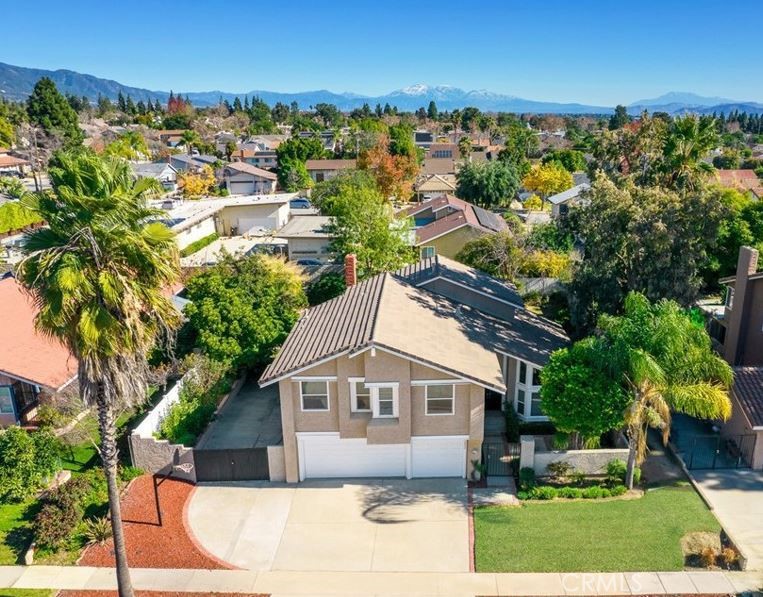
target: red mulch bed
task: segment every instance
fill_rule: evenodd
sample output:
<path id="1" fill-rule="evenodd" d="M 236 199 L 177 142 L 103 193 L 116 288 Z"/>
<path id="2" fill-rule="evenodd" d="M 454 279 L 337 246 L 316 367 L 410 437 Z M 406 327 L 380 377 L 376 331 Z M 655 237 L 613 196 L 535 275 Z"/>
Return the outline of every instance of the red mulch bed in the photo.
<path id="1" fill-rule="evenodd" d="M 266 594 L 220 593 L 177 592 L 145 591 L 135 591 L 135 597 L 210 597 L 210 595 L 217 597 L 270 597 Z M 118 597 L 117 591 L 96 591 L 80 590 L 76 591 L 70 590 L 63 590 L 58 593 L 56 597 Z"/>
<path id="2" fill-rule="evenodd" d="M 122 514 L 129 567 L 151 568 L 228 569 L 233 568 L 208 553 L 193 540 L 184 522 L 184 508 L 195 486 L 181 480 L 157 478 L 159 501 L 162 513 L 162 523 L 160 527 L 157 513 L 153 479 L 152 475 L 143 475 L 132 482 L 122 500 Z M 114 567 L 113 542 L 109 541 L 103 545 L 92 545 L 85 550 L 78 563 L 83 566 Z"/>

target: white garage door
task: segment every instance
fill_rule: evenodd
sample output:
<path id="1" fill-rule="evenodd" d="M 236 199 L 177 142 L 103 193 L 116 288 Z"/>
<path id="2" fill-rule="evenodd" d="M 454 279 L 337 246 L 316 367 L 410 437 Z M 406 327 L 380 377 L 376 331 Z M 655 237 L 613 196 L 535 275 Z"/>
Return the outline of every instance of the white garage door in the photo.
<path id="1" fill-rule="evenodd" d="M 237 218 L 238 230 L 239 235 L 245 235 L 251 233 L 256 233 L 265 230 L 272 230 L 276 228 L 275 218 L 264 217 L 266 218 Z"/>
<path id="2" fill-rule="evenodd" d="M 365 439 L 340 439 L 338 433 L 329 435 L 298 435 L 298 450 L 300 478 L 385 477 L 405 477 L 408 444 L 367 444 Z"/>
<path id="3" fill-rule="evenodd" d="M 411 438 L 411 477 L 464 477 L 466 472 L 466 436 L 422 436 Z"/>
<path id="4" fill-rule="evenodd" d="M 245 194 L 254 194 L 254 183 L 252 182 L 230 181 L 229 186 L 230 194 L 234 195 Z"/>

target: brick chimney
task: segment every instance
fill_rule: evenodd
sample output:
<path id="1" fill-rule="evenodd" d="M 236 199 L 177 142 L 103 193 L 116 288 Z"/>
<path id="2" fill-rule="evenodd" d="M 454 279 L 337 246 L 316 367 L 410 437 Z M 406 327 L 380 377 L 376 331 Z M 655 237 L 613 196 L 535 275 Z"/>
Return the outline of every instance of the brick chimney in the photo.
<path id="1" fill-rule="evenodd" d="M 744 353 L 743 348 L 746 342 L 748 329 L 751 324 L 750 318 L 751 298 L 752 290 L 749 277 L 756 273 L 759 255 L 757 250 L 743 245 L 740 249 L 733 291 L 733 304 L 731 308 L 726 310 L 726 334 L 724 344 L 724 358 L 730 365 L 734 366 L 743 364 Z"/>
<path id="2" fill-rule="evenodd" d="M 351 253 L 345 256 L 344 265 L 344 271 L 345 283 L 347 287 L 354 286 L 357 282 L 357 260 L 356 255 Z"/>

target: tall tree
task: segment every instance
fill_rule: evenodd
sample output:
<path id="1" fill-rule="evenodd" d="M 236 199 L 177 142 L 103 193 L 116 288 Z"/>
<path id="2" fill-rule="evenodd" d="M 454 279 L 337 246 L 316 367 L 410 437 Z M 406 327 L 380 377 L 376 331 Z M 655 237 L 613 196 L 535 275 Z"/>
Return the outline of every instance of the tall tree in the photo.
<path id="1" fill-rule="evenodd" d="M 608 126 L 609 130 L 614 130 L 622 128 L 630 122 L 630 118 L 627 113 L 627 108 L 622 105 L 618 105 L 615 107 L 614 114 L 610 118 Z"/>
<path id="2" fill-rule="evenodd" d="M 79 146 L 85 137 L 79 127 L 77 114 L 61 93 L 57 89 L 54 82 L 49 78 L 43 77 L 36 84 L 27 101 L 27 112 L 31 122 L 39 126 L 49 135 L 60 135 L 66 147 Z"/>
<path id="3" fill-rule="evenodd" d="M 523 179 L 522 183 L 525 189 L 539 194 L 544 201 L 550 196 L 568 189 L 572 187 L 574 183 L 572 175 L 558 162 L 552 161 L 550 162 L 532 167 Z"/>
<path id="4" fill-rule="evenodd" d="M 507 206 L 513 199 L 519 187 L 519 179 L 516 171 L 510 164 L 499 161 L 490 161 L 482 163 L 467 163 L 460 168 L 456 175 L 457 181 L 456 195 L 465 200 L 487 208 Z"/>
<path id="5" fill-rule="evenodd" d="M 429 119 L 434 120 L 438 120 L 438 109 L 434 100 L 430 100 L 427 110 L 427 115 Z"/>
<path id="6" fill-rule="evenodd" d="M 116 420 L 121 408 L 145 401 L 147 390 L 147 356 L 159 337 L 166 337 L 179 322 L 179 314 L 163 291 L 177 279 L 179 271 L 177 250 L 173 234 L 165 225 L 154 220 L 161 214 L 146 207 L 144 196 L 158 185 L 150 179 L 134 180 L 125 161 L 98 157 L 90 153 L 60 154 L 57 166 L 49 168 L 53 192 L 39 194 L 36 209 L 49 226 L 26 234 L 23 246 L 26 256 L 18 267 L 18 277 L 30 292 L 39 308 L 36 324 L 44 333 L 61 340 L 79 361 L 78 376 L 82 398 L 97 409 L 100 438 L 100 454 L 107 482 L 120 597 L 133 596 L 126 555 L 117 482 L 118 450 Z"/>

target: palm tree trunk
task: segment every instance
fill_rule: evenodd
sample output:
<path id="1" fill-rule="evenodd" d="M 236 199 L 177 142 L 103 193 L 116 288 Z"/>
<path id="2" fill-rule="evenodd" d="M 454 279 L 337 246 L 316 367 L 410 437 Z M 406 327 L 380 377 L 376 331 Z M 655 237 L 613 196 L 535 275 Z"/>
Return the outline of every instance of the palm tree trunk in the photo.
<path id="1" fill-rule="evenodd" d="M 637 453 L 637 447 L 635 434 L 630 431 L 628 439 L 629 449 L 626 472 L 625 482 L 627 489 L 633 489 L 634 479 L 634 475 Z"/>
<path id="2" fill-rule="evenodd" d="M 109 505 L 116 563 L 117 580 L 119 597 L 134 597 L 129 571 L 122 522 L 119 489 L 117 481 L 118 447 L 117 449 L 115 412 L 112 405 L 108 404 L 102 395 L 98 395 L 97 405 L 99 426 L 101 441 L 101 457 L 108 488 Z"/>

